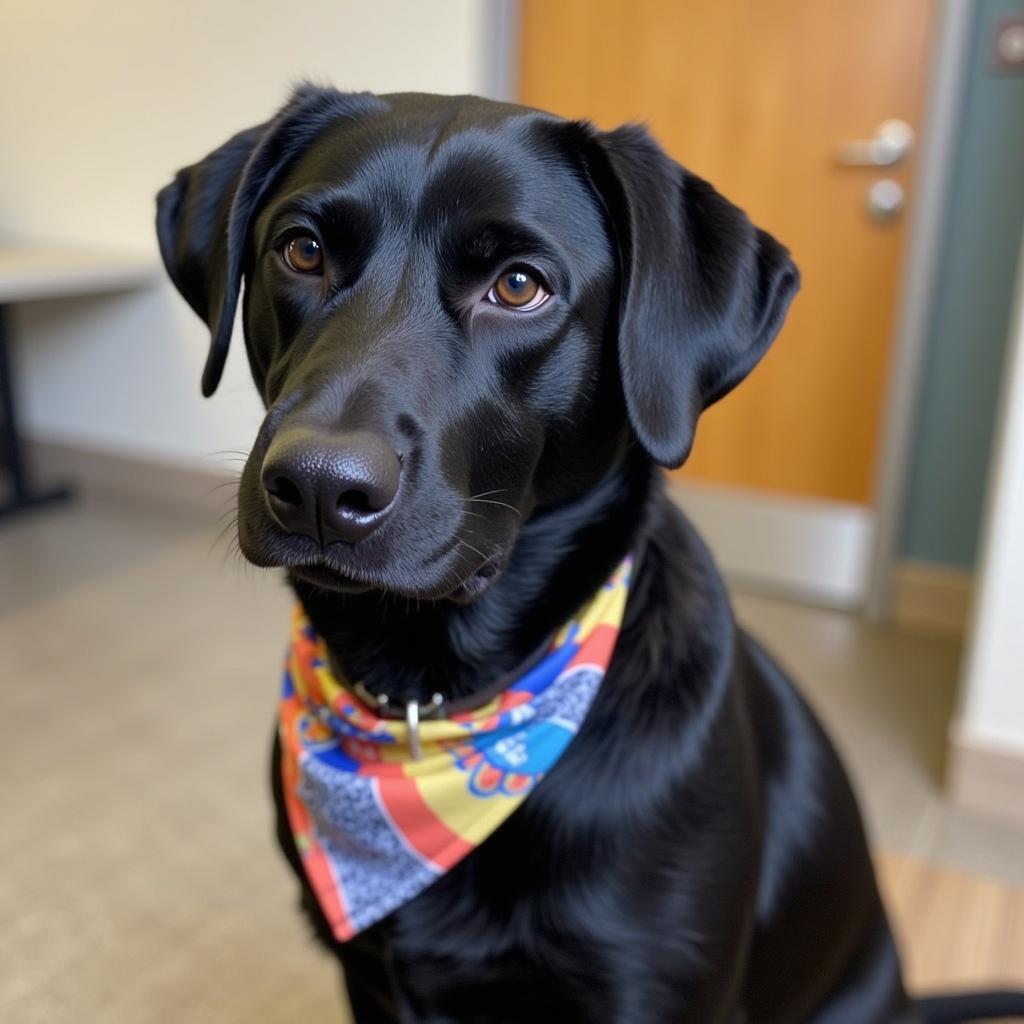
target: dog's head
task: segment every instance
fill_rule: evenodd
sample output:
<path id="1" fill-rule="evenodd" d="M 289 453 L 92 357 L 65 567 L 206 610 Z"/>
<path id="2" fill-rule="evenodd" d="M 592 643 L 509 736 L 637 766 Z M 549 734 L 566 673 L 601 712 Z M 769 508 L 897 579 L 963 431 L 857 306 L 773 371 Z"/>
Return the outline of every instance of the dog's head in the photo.
<path id="1" fill-rule="evenodd" d="M 780 328 L 799 276 L 785 249 L 706 183 L 670 160 L 643 129 L 631 125 L 609 133 L 528 109 L 469 97 L 347 94 L 305 85 L 272 121 L 235 136 L 201 162 L 181 171 L 158 198 L 158 232 L 163 259 L 176 286 L 212 332 L 202 391 L 212 395 L 221 376 L 244 278 L 243 322 L 251 370 L 268 411 L 241 478 L 238 533 L 242 552 L 257 565 L 286 565 L 297 577 L 337 590 L 379 589 L 432 598 L 471 599 L 501 572 L 524 521 L 585 492 L 612 469 L 635 441 L 654 462 L 677 467 L 688 455 L 699 413 L 735 386 L 754 366 Z"/>

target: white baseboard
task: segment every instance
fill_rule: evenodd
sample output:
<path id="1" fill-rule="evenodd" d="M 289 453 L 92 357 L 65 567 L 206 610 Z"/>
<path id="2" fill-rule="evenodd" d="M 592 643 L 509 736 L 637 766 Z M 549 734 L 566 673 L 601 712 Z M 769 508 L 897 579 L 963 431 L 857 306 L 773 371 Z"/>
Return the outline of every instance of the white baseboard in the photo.
<path id="1" fill-rule="evenodd" d="M 740 588 L 755 589 L 839 608 L 861 608 L 866 597 L 875 517 L 871 508 L 854 504 L 769 494 L 755 491 L 671 481 L 669 491 L 705 539 L 727 579 Z"/>
<path id="2" fill-rule="evenodd" d="M 1019 825 L 1024 825 L 1024 750 L 993 744 L 967 734 L 955 725 L 950 730 L 948 786 L 952 799 L 965 807 Z"/>
<path id="3" fill-rule="evenodd" d="M 140 505 L 179 513 L 194 514 L 205 518 L 216 517 L 227 505 L 231 488 L 220 484 L 229 484 L 233 476 L 213 465 L 208 470 L 148 457 L 60 442 L 33 440 L 26 443 L 27 453 L 33 475 L 40 483 L 67 483 L 76 491 L 87 495 L 112 496 Z"/>
<path id="4" fill-rule="evenodd" d="M 959 637 L 965 635 L 971 603 L 974 578 L 971 570 L 910 560 L 897 563 L 891 574 L 890 613 L 893 623 L 900 628 L 912 631 Z"/>

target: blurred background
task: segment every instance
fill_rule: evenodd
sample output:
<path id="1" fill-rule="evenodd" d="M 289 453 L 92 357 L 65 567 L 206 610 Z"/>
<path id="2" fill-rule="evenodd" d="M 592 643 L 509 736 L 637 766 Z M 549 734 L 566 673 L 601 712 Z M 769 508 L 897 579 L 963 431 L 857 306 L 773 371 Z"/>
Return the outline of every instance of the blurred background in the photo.
<path id="1" fill-rule="evenodd" d="M 283 1021 L 336 1019 L 340 986 L 295 913 L 293 884 L 271 843 L 266 761 L 289 598 L 279 580 L 246 568 L 231 554 L 232 483 L 262 417 L 239 344 L 215 400 L 198 397 L 207 333 L 160 273 L 153 229 L 154 195 L 173 172 L 274 111 L 300 77 L 357 90 L 482 93 L 612 125 L 642 119 L 677 159 L 710 181 L 792 249 L 805 280 L 784 332 L 749 381 L 703 419 L 690 463 L 670 480 L 673 493 L 708 538 L 734 593 L 739 618 L 791 668 L 836 739 L 858 785 L 913 985 L 1024 982 L 1024 263 L 1024 0 L 437 0 L 433 3 L 312 0 L 296 7 L 257 0 L 138 0 L 134 3 L 0 0 L 0 730 L 0 1019 L 20 1022 Z"/>

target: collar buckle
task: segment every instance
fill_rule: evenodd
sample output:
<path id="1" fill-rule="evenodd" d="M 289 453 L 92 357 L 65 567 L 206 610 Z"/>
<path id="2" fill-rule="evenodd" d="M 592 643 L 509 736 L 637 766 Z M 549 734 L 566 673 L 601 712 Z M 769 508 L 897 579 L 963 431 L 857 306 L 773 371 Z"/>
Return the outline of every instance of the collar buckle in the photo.
<path id="1" fill-rule="evenodd" d="M 406 724 L 410 754 L 413 760 L 420 760 L 422 756 L 422 744 L 420 734 L 420 725 L 423 720 L 444 717 L 444 699 L 442 693 L 434 693 L 428 703 L 423 704 L 417 699 L 410 699 L 404 702 L 395 699 L 384 693 L 374 695 L 361 683 L 356 683 L 353 688 L 359 698 L 370 707 L 374 707 L 379 717 L 394 719 L 404 719 Z"/>
<path id="2" fill-rule="evenodd" d="M 441 717 L 441 710 L 443 703 L 443 696 L 439 693 L 435 693 L 432 697 L 430 703 L 423 708 L 415 698 L 407 701 L 405 707 L 405 716 L 410 753 L 413 760 L 418 761 L 422 759 L 422 747 L 420 735 L 420 723 L 422 718 Z"/>

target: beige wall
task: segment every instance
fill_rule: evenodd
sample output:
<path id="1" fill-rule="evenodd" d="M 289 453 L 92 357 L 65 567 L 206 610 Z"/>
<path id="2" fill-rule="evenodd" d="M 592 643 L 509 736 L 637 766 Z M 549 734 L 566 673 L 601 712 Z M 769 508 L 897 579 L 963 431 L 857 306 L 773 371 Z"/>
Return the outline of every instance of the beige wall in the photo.
<path id="1" fill-rule="evenodd" d="M 265 119 L 282 101 L 292 82 L 305 76 L 353 89 L 483 92 L 486 0 L 436 0 L 428 4 L 396 0 L 307 0 L 296 5 L 257 0 L 48 0 L 0 0 L 0 236 L 123 246 L 156 253 L 153 231 L 154 194 L 177 167 L 197 159 L 238 129 Z M 198 463 L 214 451 L 248 446 L 261 413 L 247 380 L 240 344 L 235 346 L 221 391 L 207 403 L 199 399 L 198 384 L 206 343 L 203 327 L 163 281 L 140 295 L 21 306 L 16 318 L 26 420 L 34 435 Z"/>

